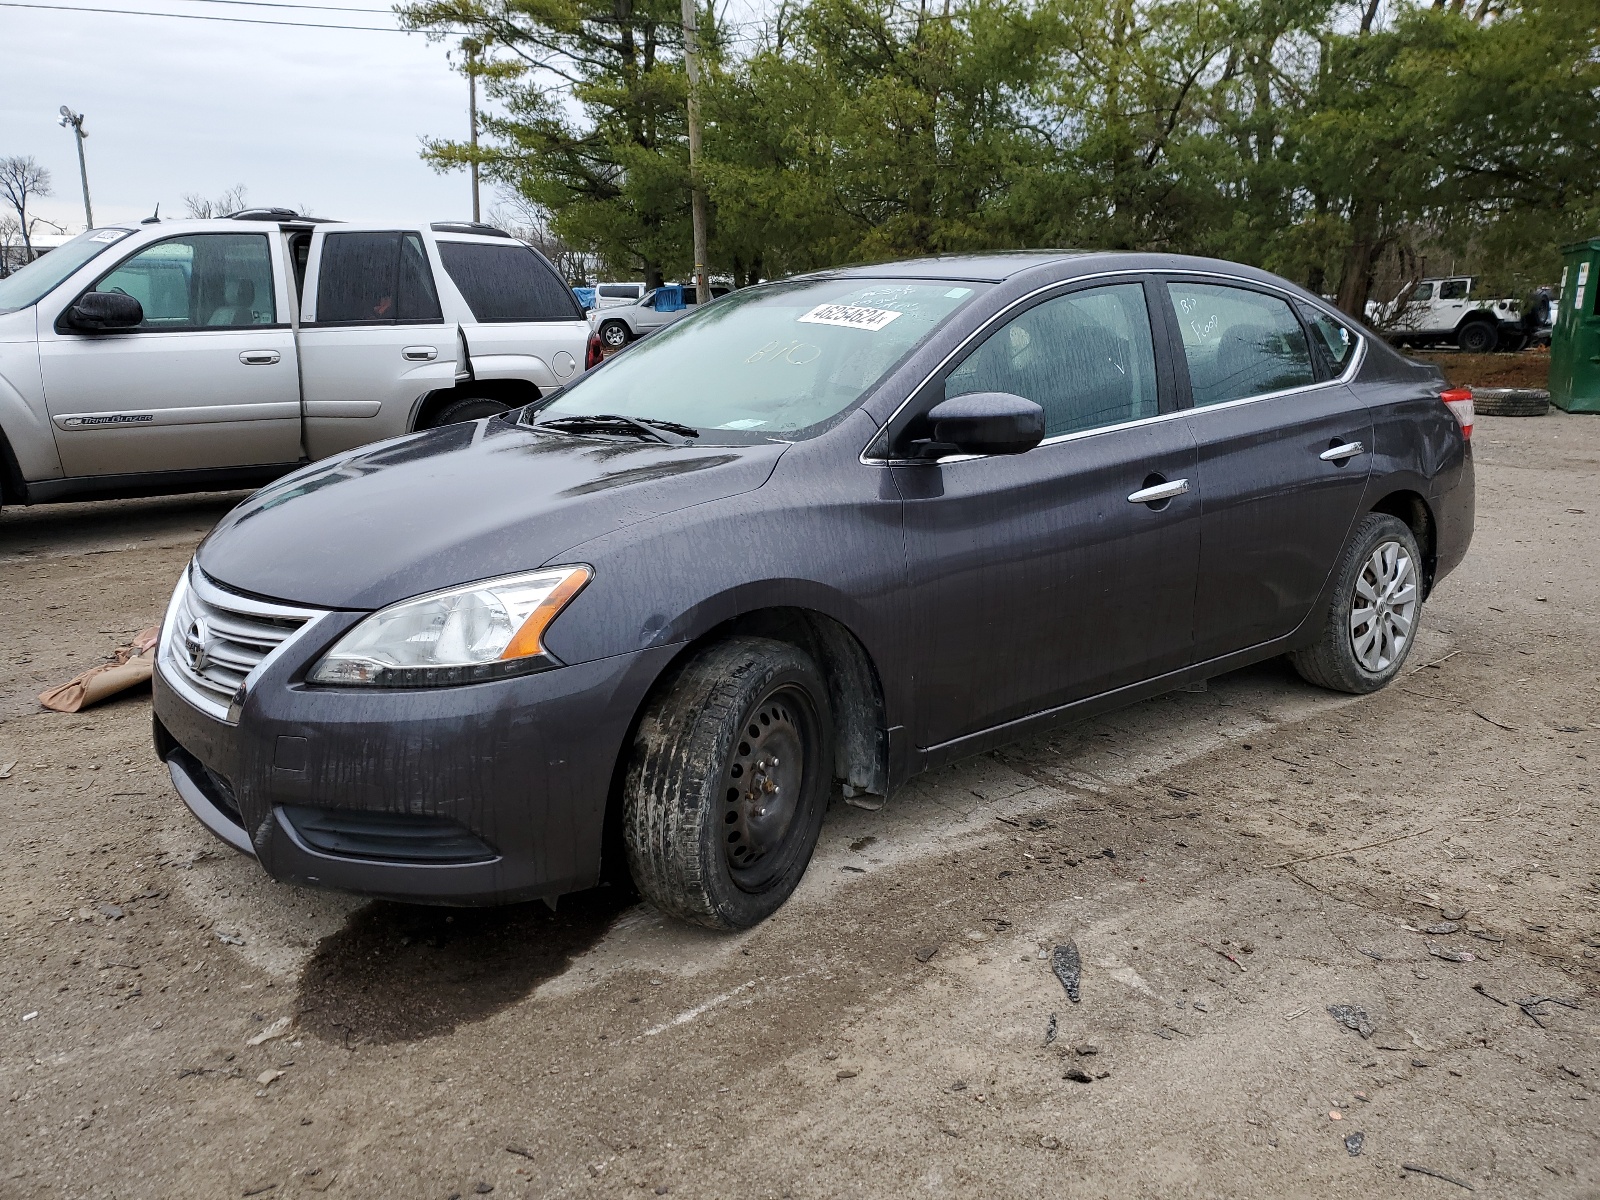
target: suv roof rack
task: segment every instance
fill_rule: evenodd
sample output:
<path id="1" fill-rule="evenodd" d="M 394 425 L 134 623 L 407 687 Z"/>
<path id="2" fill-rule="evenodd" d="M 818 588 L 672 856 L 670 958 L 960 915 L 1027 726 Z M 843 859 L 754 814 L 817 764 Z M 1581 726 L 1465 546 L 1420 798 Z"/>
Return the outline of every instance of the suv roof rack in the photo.
<path id="1" fill-rule="evenodd" d="M 485 223 L 465 221 L 439 221 L 431 223 L 430 228 L 433 232 L 450 233 L 464 233 L 499 237 L 511 239 L 513 235 L 502 229 Z"/>
<path id="2" fill-rule="evenodd" d="M 291 209 L 282 207 L 256 207 L 241 210 L 226 215 L 225 219 L 248 221 L 292 221 L 324 223 L 334 219 L 328 218 L 304 216 Z"/>

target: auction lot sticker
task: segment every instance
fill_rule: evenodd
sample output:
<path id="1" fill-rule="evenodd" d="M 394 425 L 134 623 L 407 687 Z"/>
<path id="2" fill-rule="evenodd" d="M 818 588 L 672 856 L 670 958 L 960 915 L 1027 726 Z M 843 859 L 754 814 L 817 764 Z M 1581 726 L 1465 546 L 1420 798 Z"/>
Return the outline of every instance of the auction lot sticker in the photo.
<path id="1" fill-rule="evenodd" d="M 878 331 L 903 314 L 897 311 L 840 304 L 822 304 L 798 318 L 799 322 L 861 329 L 874 332 Z"/>

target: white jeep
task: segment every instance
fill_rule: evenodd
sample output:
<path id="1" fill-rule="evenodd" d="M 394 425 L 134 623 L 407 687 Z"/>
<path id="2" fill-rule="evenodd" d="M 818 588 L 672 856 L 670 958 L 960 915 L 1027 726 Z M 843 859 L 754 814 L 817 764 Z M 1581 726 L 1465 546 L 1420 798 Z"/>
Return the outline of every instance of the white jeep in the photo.
<path id="1" fill-rule="evenodd" d="M 1498 348 L 1521 349 L 1539 333 L 1525 325 L 1518 300 L 1484 295 L 1476 277 L 1454 277 L 1421 279 L 1388 303 L 1368 302 L 1367 321 L 1397 345 L 1453 344 L 1467 353 L 1490 353 Z"/>
<path id="2" fill-rule="evenodd" d="M 420 227 L 316 221 L 282 209 L 261 209 L 218 219 L 148 222 L 92 228 L 0 282 L 0 501 L 26 503 L 260 486 L 304 463 L 383 438 L 505 411 L 563 385 L 601 355 L 571 289 L 537 251 L 488 226 L 446 222 Z"/>

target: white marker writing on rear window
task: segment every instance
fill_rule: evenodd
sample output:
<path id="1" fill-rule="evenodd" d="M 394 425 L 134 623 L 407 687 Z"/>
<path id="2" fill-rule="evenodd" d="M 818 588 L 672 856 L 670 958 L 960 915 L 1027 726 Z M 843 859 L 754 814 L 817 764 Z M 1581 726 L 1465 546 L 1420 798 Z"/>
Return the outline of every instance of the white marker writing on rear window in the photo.
<path id="1" fill-rule="evenodd" d="M 861 329 L 874 332 L 878 331 L 903 314 L 897 311 L 838 304 L 822 304 L 798 318 L 799 322 Z"/>

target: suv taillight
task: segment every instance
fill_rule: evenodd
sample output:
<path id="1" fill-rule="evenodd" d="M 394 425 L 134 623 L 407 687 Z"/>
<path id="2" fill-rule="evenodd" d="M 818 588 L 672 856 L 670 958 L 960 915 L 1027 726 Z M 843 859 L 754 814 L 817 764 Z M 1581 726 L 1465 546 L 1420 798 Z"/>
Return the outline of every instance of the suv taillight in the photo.
<path id="1" fill-rule="evenodd" d="M 1441 392 L 1440 398 L 1454 415 L 1461 427 L 1464 439 L 1470 440 L 1472 434 L 1475 417 L 1473 395 L 1470 388 L 1453 388 Z"/>
<path id="2" fill-rule="evenodd" d="M 603 343 L 598 332 L 592 332 L 587 343 L 585 358 L 585 370 L 591 369 L 599 365 L 603 361 L 604 355 Z M 1470 418 L 1470 398 L 1469 400 L 1469 420 Z"/>

